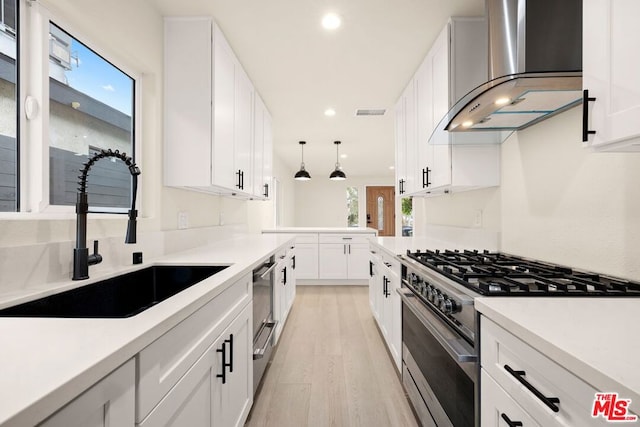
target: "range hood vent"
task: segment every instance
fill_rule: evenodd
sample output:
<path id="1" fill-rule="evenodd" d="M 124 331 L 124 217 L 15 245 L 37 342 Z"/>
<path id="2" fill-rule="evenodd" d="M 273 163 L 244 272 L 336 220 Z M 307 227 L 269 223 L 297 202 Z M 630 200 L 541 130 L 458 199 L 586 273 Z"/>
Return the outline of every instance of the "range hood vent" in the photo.
<path id="1" fill-rule="evenodd" d="M 499 131 L 507 136 L 512 131 L 523 129 L 581 103 L 582 99 L 582 0 L 486 0 L 486 14 L 488 23 L 489 47 L 489 81 L 480 85 L 458 100 L 436 128 L 454 132 L 485 131 Z"/>

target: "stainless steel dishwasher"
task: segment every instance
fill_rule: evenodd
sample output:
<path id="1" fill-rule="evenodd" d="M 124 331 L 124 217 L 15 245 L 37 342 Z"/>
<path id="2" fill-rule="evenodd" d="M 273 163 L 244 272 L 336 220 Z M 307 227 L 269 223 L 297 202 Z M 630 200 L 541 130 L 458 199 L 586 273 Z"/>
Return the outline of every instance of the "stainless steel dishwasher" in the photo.
<path id="1" fill-rule="evenodd" d="M 263 262 L 260 266 L 253 270 L 253 355 L 254 395 L 258 387 L 272 353 L 272 338 L 276 328 L 277 323 L 273 317 L 273 299 L 274 269 L 276 266 L 273 255 Z"/>

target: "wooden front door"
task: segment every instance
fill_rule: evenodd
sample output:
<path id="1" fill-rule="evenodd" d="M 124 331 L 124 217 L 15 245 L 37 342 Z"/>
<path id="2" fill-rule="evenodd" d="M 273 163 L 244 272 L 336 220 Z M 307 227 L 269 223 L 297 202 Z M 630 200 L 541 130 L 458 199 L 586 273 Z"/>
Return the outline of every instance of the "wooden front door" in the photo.
<path id="1" fill-rule="evenodd" d="M 367 209 L 367 227 L 377 229 L 379 236 L 395 236 L 395 190 L 393 186 L 369 186 L 366 191 Z"/>

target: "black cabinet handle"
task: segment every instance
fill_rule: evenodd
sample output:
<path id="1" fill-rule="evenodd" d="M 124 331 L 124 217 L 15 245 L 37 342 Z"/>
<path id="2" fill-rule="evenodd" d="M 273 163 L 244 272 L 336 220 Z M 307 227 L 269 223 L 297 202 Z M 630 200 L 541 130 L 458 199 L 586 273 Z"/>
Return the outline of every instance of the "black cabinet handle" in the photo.
<path id="1" fill-rule="evenodd" d="M 244 189 L 244 171 L 241 171 L 241 184 L 240 188 L 243 189 Z"/>
<path id="2" fill-rule="evenodd" d="M 559 412 L 559 407 L 557 406 L 560 402 L 559 398 L 553 397 L 546 397 L 538 390 L 524 378 L 527 372 L 523 371 L 517 371 L 513 370 L 510 366 L 505 364 L 504 369 L 508 372 L 514 377 L 548 407 L 555 412 Z"/>
<path id="3" fill-rule="evenodd" d="M 263 193 L 264 197 L 268 198 L 269 196 L 269 184 L 264 184 L 264 191 Z"/>
<path id="4" fill-rule="evenodd" d="M 390 295 L 390 293 L 388 289 L 388 285 L 390 282 L 390 280 L 385 276 L 383 276 L 383 294 L 387 299 Z"/>
<path id="5" fill-rule="evenodd" d="M 283 271 L 283 285 L 286 285 L 287 283 L 287 270 L 285 266 L 282 271 Z"/>
<path id="6" fill-rule="evenodd" d="M 295 270 L 296 266 L 296 258 L 295 254 L 292 258 L 292 269 Z"/>
<path id="7" fill-rule="evenodd" d="M 237 177 L 237 181 L 236 186 L 238 189 L 241 189 L 241 170 L 238 170 L 236 173 Z"/>
<path id="8" fill-rule="evenodd" d="M 523 423 L 519 421 L 513 421 L 504 413 L 501 414 L 502 419 L 506 422 L 509 427 L 522 427 L 523 425 Z"/>
<path id="9" fill-rule="evenodd" d="M 351 254 L 351 248 L 349 243 L 348 246 L 348 254 Z"/>
<path id="10" fill-rule="evenodd" d="M 369 265 L 370 269 L 369 268 L 370 276 L 371 277 L 373 277 L 374 273 L 373 275 L 373 262 L 371 261 L 369 261 Z"/>
<path id="11" fill-rule="evenodd" d="M 225 340 L 225 343 L 228 343 L 230 351 L 229 352 L 229 363 L 224 362 L 225 367 L 229 367 L 229 372 L 233 372 L 233 334 L 230 334 L 229 339 Z"/>
<path id="12" fill-rule="evenodd" d="M 596 97 L 589 97 L 589 92 L 586 88 L 583 92 L 583 116 L 582 137 L 582 141 L 587 143 L 588 139 L 588 135 L 596 134 L 596 130 L 589 130 L 588 127 L 589 115 L 588 110 L 589 102 L 596 100 Z"/>
<path id="13" fill-rule="evenodd" d="M 226 340 L 224 341 L 221 349 L 216 349 L 216 352 L 221 353 L 222 353 L 222 363 L 221 365 L 222 369 L 222 373 L 215 376 L 218 378 L 222 378 L 222 383 L 226 385 L 226 366 L 227 368 L 226 359 Z"/>
<path id="14" fill-rule="evenodd" d="M 423 178 L 422 187 L 424 188 L 429 187 L 431 184 L 430 180 L 429 182 L 429 177 L 431 170 L 431 169 L 427 167 L 422 169 L 422 180 Z"/>

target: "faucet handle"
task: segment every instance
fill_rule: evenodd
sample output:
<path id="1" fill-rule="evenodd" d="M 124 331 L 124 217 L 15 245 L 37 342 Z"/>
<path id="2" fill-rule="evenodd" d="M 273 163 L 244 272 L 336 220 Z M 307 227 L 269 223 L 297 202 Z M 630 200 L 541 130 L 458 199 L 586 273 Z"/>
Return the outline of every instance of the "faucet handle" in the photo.
<path id="1" fill-rule="evenodd" d="M 88 263 L 89 265 L 93 265 L 98 264 L 102 262 L 102 257 L 98 252 L 99 246 L 99 242 L 98 240 L 94 240 L 94 250 L 93 254 L 89 255 L 88 258 Z"/>

